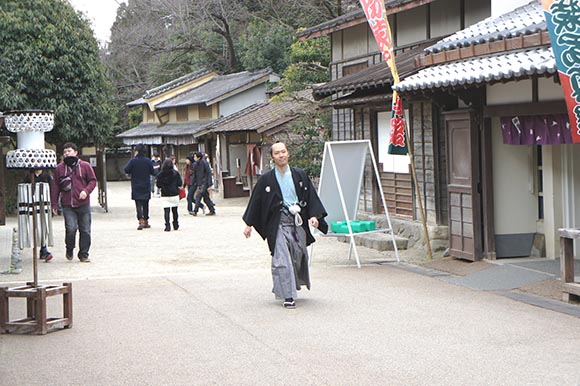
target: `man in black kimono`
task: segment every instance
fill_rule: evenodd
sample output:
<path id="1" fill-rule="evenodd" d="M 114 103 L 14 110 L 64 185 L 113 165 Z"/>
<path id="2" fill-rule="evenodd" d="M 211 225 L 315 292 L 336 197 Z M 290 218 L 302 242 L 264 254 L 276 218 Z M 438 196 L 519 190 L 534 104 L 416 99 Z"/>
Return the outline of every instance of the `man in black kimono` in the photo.
<path id="1" fill-rule="evenodd" d="M 273 292 L 277 299 L 284 299 L 283 306 L 287 308 L 296 308 L 295 299 L 303 284 L 310 290 L 308 255 L 306 247 L 315 241 L 309 229 L 309 225 L 326 233 L 329 228 L 324 219 L 327 214 L 310 179 L 303 170 L 288 165 L 289 154 L 285 144 L 279 142 L 271 146 L 270 153 L 276 167 L 262 175 L 257 182 L 243 217 L 245 223 L 244 236 L 249 239 L 253 227 L 268 244 L 272 257 Z"/>

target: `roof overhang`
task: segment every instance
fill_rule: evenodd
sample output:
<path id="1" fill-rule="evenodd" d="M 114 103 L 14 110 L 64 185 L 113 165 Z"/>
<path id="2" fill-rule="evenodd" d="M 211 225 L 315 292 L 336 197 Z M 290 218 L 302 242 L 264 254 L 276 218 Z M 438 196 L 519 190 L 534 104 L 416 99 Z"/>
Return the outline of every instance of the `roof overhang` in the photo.
<path id="1" fill-rule="evenodd" d="M 368 22 L 363 10 L 359 9 L 318 25 L 300 32 L 296 35 L 299 41 L 304 41 L 310 39 L 329 35 L 335 32 L 339 31 L 358 25 Z M 399 13 L 408 10 L 433 2 L 434 0 L 387 0 L 385 2 L 386 12 L 387 16 L 393 14 Z"/>
<path id="2" fill-rule="evenodd" d="M 426 68 L 406 78 L 391 88 L 401 93 L 409 93 L 428 90 L 465 88 L 528 78 L 534 76 L 550 76 L 557 72 L 556 63 L 551 46 L 543 46 L 516 51 L 462 60 Z"/>

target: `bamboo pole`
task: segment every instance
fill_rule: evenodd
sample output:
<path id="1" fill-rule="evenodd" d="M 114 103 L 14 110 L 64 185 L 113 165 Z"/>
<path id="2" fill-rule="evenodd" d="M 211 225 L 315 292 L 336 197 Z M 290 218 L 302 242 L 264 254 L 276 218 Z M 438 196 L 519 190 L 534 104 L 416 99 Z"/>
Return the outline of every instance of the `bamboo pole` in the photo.
<path id="1" fill-rule="evenodd" d="M 419 188 L 418 177 L 417 179 L 415 164 L 414 159 L 414 155 L 411 144 L 407 125 L 405 120 L 403 118 L 405 136 L 412 173 L 412 176 L 415 187 L 418 204 L 422 222 L 425 240 L 429 259 L 431 260 L 433 259 L 431 246 L 430 245 L 430 239 L 428 231 L 424 209 L 422 202 L 421 192 Z"/>

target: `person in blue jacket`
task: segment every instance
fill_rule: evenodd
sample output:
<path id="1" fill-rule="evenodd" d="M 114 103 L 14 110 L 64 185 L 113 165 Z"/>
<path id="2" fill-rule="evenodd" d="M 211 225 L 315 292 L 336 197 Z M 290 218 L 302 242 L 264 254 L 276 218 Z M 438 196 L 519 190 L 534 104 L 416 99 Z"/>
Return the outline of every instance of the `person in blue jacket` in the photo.
<path id="1" fill-rule="evenodd" d="M 131 198 L 135 201 L 137 218 L 139 223 L 137 230 L 150 228 L 149 221 L 149 201 L 151 197 L 151 176 L 155 175 L 154 165 L 151 159 L 145 156 L 146 148 L 144 144 L 138 144 L 135 148 L 135 156 L 128 163 L 123 170 L 131 176 Z"/>

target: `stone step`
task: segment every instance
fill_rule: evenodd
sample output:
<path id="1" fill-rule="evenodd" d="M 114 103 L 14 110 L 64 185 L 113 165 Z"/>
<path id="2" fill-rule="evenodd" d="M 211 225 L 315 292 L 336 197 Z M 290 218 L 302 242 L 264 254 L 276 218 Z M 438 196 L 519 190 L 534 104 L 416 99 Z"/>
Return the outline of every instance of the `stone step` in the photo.
<path id="1" fill-rule="evenodd" d="M 380 233 L 370 233 L 358 235 L 355 234 L 354 238 L 356 246 L 362 246 L 378 250 L 379 251 L 390 251 L 394 250 L 394 249 L 390 233 Z M 403 250 L 407 249 L 409 240 L 406 238 L 395 235 L 395 242 L 398 249 Z M 342 242 L 346 243 L 350 242 L 350 237 L 346 236 L 339 236 L 337 239 Z"/>

